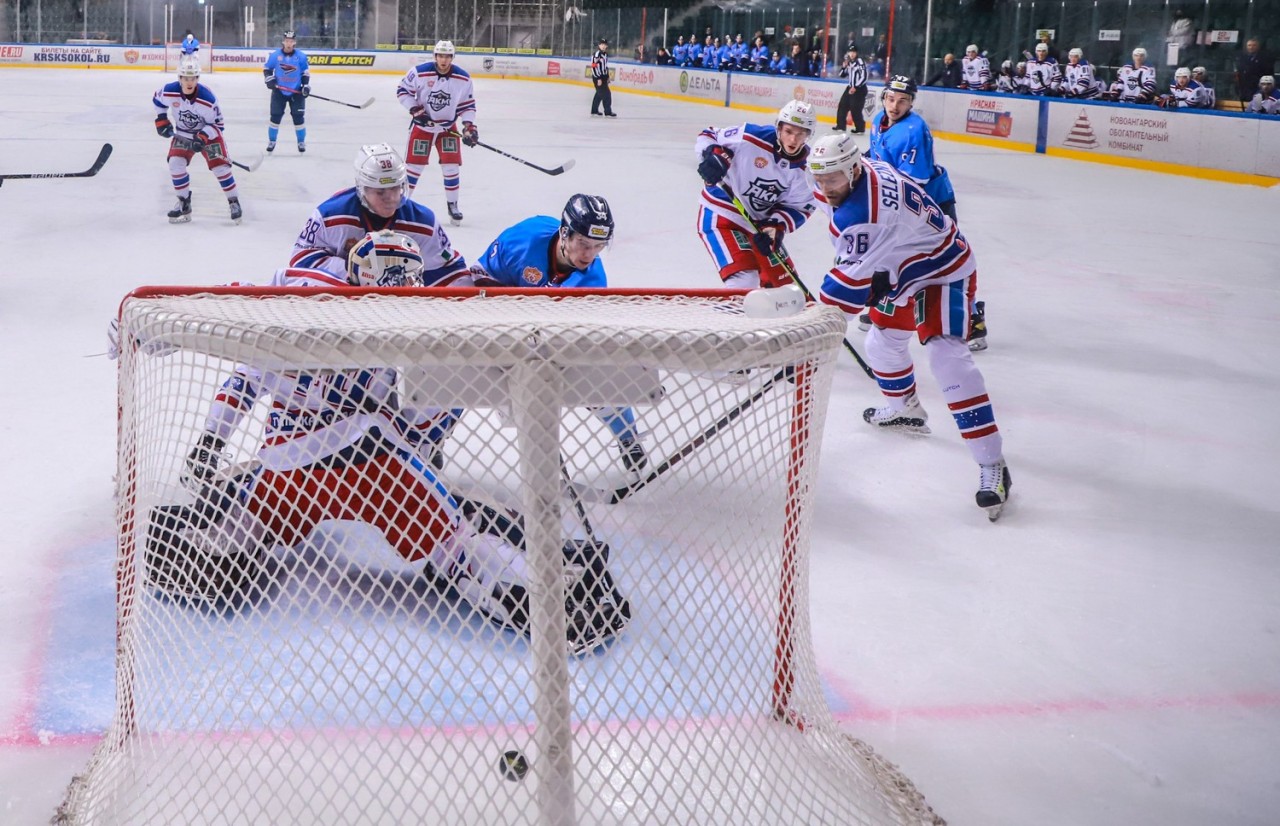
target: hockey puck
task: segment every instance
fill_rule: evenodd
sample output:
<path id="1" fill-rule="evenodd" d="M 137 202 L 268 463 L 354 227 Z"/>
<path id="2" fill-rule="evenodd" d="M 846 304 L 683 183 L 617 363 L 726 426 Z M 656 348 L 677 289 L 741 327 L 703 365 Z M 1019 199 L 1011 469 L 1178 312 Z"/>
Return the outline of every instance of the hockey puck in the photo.
<path id="1" fill-rule="evenodd" d="M 507 750 L 501 757 L 499 763 L 499 773 L 508 781 L 517 782 L 523 780 L 529 769 L 529 764 L 523 753 L 517 750 Z"/>

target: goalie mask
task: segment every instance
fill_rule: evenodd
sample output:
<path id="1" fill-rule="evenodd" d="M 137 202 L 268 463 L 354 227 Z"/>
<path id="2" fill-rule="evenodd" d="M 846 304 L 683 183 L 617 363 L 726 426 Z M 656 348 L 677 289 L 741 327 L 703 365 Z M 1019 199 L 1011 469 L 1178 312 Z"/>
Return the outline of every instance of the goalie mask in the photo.
<path id="1" fill-rule="evenodd" d="M 421 286 L 424 263 L 420 250 L 415 241 L 407 236 L 390 230 L 384 230 L 366 234 L 352 248 L 348 256 L 348 282 L 354 286 L 399 287 Z"/>

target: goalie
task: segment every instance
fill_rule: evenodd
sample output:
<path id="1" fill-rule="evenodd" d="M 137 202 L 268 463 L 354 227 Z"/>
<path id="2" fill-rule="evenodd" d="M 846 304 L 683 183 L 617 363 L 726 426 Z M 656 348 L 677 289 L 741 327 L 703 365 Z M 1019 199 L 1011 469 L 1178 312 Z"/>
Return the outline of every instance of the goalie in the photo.
<path id="1" fill-rule="evenodd" d="M 450 589 L 497 624 L 521 634 L 529 632 L 528 575 L 520 517 L 451 495 L 424 457 L 440 436 L 438 422 L 449 412 L 438 409 L 420 411 L 399 406 L 394 368 L 375 368 L 317 373 L 275 372 L 242 365 L 222 384 L 207 414 L 205 430 L 185 460 L 188 485 L 199 492 L 194 506 L 159 506 L 152 511 L 145 543 L 147 584 L 176 597 L 217 604 L 253 599 L 271 545 L 294 546 L 325 520 L 355 520 L 374 526 L 401 556 Z M 585 653 L 609 641 L 627 625 L 631 609 L 606 568 L 609 550 L 603 542 L 574 540 L 565 544 L 563 556 L 569 648 L 575 653 Z M 424 259 L 414 240 L 388 229 L 363 236 L 350 250 L 346 282 L 320 270 L 287 269 L 276 272 L 272 286 L 420 286 Z M 270 411 L 253 472 L 231 473 L 224 466 L 224 448 L 258 398 L 270 398 Z"/>

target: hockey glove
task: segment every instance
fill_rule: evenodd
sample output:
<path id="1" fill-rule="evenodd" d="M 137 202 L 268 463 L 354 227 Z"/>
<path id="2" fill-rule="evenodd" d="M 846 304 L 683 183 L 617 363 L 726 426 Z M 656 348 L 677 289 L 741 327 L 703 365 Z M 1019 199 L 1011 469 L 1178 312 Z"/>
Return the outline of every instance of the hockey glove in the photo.
<path id="1" fill-rule="evenodd" d="M 158 135 L 164 138 L 171 138 L 174 133 L 173 127 L 167 115 L 162 114 L 155 119 L 155 127 Z"/>
<path id="2" fill-rule="evenodd" d="M 278 80 L 273 76 L 265 79 L 265 84 L 268 89 L 274 92 L 278 89 Z"/>
<path id="3" fill-rule="evenodd" d="M 225 440 L 210 432 L 204 432 L 198 443 L 189 453 L 186 460 L 187 476 L 203 483 L 209 483 L 216 473 L 221 462 L 222 452 L 225 446 Z"/>
<path id="4" fill-rule="evenodd" d="M 757 231 L 752 238 L 752 243 L 761 254 L 769 256 L 775 253 L 781 245 L 785 227 L 781 222 L 773 221 L 766 221 L 757 224 Z"/>
<path id="5" fill-rule="evenodd" d="M 874 306 L 880 303 L 880 301 L 889 295 L 892 290 L 889 271 L 884 269 L 877 269 L 872 275 L 868 302 L 867 306 Z"/>
<path id="6" fill-rule="evenodd" d="M 298 91 L 304 97 L 309 95 L 311 91 L 311 88 L 309 84 L 302 84 Z"/>
<path id="7" fill-rule="evenodd" d="M 426 115 L 425 106 L 418 105 L 411 108 L 409 112 L 414 123 L 420 126 L 429 128 L 435 125 L 433 120 Z"/>
<path id="8" fill-rule="evenodd" d="M 208 143 L 209 139 L 201 132 L 197 132 L 193 134 L 190 142 L 192 151 L 197 154 L 203 154 Z"/>
<path id="9" fill-rule="evenodd" d="M 476 146 L 479 142 L 478 129 L 473 123 L 466 123 L 462 133 L 462 142 L 465 146 L 472 147 Z"/>
<path id="10" fill-rule="evenodd" d="M 718 184 L 724 177 L 728 170 L 733 156 L 732 151 L 718 144 L 713 144 L 704 150 L 698 168 L 699 174 L 708 185 Z"/>

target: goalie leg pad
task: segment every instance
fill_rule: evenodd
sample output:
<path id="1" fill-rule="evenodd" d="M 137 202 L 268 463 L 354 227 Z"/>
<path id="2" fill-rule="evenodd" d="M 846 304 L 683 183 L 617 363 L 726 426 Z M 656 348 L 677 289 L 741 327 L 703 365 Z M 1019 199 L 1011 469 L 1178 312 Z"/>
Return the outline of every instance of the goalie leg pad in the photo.
<path id="1" fill-rule="evenodd" d="M 609 552 L 609 545 L 597 540 L 569 540 L 563 547 L 566 577 L 566 610 L 568 617 L 568 642 L 571 653 L 584 654 L 608 643 L 625 628 L 631 618 L 631 608 L 628 600 L 621 593 L 607 567 Z"/>
<path id="2" fill-rule="evenodd" d="M 254 599 L 259 595 L 265 568 L 267 539 L 265 528 L 237 503 L 230 511 L 211 512 L 206 499 L 196 506 L 170 505 L 157 506 L 150 514 L 144 546 L 143 560 L 146 585 L 170 597 L 218 605 L 237 605 Z"/>

